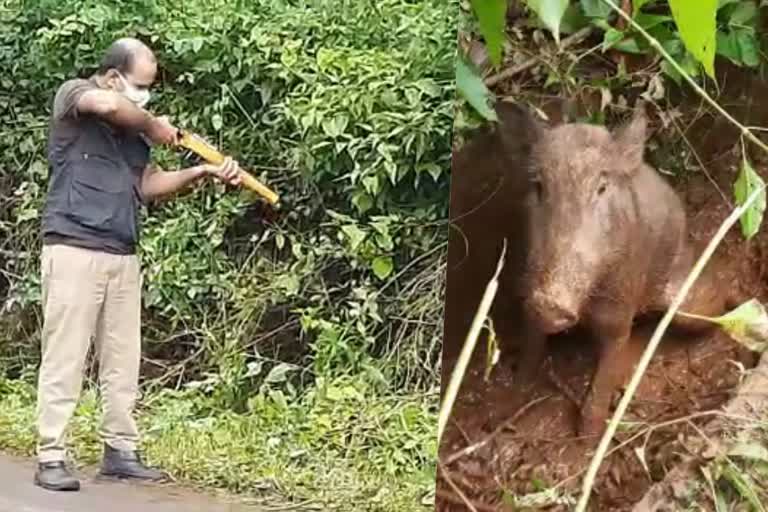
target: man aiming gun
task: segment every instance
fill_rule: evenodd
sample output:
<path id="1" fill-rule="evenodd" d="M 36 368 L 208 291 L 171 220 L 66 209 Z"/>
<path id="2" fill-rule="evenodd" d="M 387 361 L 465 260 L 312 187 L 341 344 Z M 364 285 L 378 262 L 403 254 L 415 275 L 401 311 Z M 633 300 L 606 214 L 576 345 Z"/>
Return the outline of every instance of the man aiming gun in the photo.
<path id="1" fill-rule="evenodd" d="M 152 480 L 162 479 L 164 474 L 143 464 L 138 450 L 139 434 L 133 416 L 138 387 L 141 346 L 141 274 L 136 249 L 139 239 L 138 214 L 142 203 L 177 192 L 208 175 L 236 185 L 240 182 L 237 163 L 228 158 L 219 166 L 201 165 L 169 173 L 150 164 L 151 144 L 174 145 L 179 131 L 164 117 L 156 117 L 144 109 L 157 73 L 157 61 L 152 51 L 139 40 L 127 38 L 114 42 L 107 51 L 96 74 L 87 79 L 72 79 L 62 85 L 55 96 L 49 135 L 50 182 L 42 222 L 43 247 L 41 257 L 42 298 L 44 320 L 37 401 L 38 465 L 34 483 L 49 490 L 79 490 L 80 484 L 65 464 L 65 431 L 72 416 L 81 391 L 85 361 L 93 337 L 99 361 L 99 377 L 104 419 L 99 431 L 105 445 L 101 473 L 107 476 Z"/>

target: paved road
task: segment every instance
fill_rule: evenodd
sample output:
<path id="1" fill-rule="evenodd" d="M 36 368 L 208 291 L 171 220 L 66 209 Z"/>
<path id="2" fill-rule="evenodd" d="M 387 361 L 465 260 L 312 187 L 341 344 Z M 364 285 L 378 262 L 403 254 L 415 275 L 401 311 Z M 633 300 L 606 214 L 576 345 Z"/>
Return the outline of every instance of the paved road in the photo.
<path id="1" fill-rule="evenodd" d="M 257 507 L 218 501 L 211 497 L 173 486 L 145 485 L 138 485 L 109 480 L 98 480 L 91 475 L 81 475 L 81 490 L 77 492 L 53 492 L 44 490 L 32 484 L 35 465 L 33 461 L 18 459 L 2 455 L 0 459 L 0 512 L 213 512 L 260 512 Z"/>

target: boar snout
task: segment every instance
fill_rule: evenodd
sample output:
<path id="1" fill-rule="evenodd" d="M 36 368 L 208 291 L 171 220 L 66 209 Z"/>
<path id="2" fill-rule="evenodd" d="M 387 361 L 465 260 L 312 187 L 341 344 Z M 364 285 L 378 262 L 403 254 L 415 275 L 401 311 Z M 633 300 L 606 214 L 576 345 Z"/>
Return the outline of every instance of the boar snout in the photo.
<path id="1" fill-rule="evenodd" d="M 579 314 L 577 306 L 575 302 L 569 300 L 567 290 L 563 289 L 559 291 L 557 288 L 545 291 L 538 289 L 532 292 L 526 303 L 526 308 L 529 314 L 538 326 L 546 334 L 553 334 L 563 331 L 572 327 L 578 322 Z"/>

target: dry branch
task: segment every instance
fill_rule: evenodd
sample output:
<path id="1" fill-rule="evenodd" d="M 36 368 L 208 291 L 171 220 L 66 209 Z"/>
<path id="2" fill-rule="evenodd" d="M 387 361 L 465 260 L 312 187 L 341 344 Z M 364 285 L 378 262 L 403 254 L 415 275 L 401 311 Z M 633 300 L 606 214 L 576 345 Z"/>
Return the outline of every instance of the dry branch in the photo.
<path id="1" fill-rule="evenodd" d="M 487 77 L 484 81 L 487 87 L 493 87 L 502 81 L 512 77 L 534 66 L 540 59 L 535 57 L 516 65 L 502 71 L 497 74 Z M 593 27 L 589 26 L 583 28 L 561 41 L 561 50 L 578 44 L 588 37 L 592 33 Z"/>

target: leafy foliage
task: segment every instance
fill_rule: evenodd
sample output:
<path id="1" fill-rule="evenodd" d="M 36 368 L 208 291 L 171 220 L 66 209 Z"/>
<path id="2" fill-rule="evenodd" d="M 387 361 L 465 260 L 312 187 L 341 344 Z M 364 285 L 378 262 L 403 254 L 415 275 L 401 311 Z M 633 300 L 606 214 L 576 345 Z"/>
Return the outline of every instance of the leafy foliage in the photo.
<path id="1" fill-rule="evenodd" d="M 200 388 L 158 394 L 138 418 L 145 437 L 146 454 L 151 463 L 167 469 L 179 480 L 259 496 L 279 508 L 286 508 L 285 499 L 309 500 L 323 509 L 357 511 L 363 502 L 372 510 L 411 511 L 424 510 L 421 500 L 434 484 L 433 460 L 437 456 L 431 396 L 404 394 L 381 397 L 362 380 L 347 377 L 318 383 L 317 389 L 294 402 L 278 402 L 255 395 L 243 414 L 219 413 L 219 403 Z M 34 413 L 34 385 L 24 380 L 0 380 L 0 446 L 19 455 L 32 456 L 35 450 Z M 71 436 L 74 459 L 80 464 L 97 464 L 101 455 L 101 445 L 97 427 L 101 409 L 96 394 L 89 390 L 79 404 L 72 423 Z M 351 425 L 348 430 L 338 425 Z"/>
<path id="2" fill-rule="evenodd" d="M 756 0 L 709 0 L 705 3 L 682 0 L 660 1 L 634 0 L 631 14 L 632 20 L 645 30 L 693 77 L 698 77 L 702 68 L 710 77 L 715 78 L 715 57 L 719 56 L 738 66 L 757 67 L 760 63 L 760 42 L 758 36 L 760 9 Z M 614 0 L 598 0 L 552 1 L 526 0 L 526 4 L 538 22 L 551 32 L 558 43 L 562 32 L 571 33 L 590 25 L 603 32 L 602 52 L 613 50 L 634 54 L 655 54 L 654 50 L 647 40 L 631 27 L 618 29 L 615 22 L 618 18 L 612 7 L 620 4 Z M 491 56 L 499 45 L 494 23 L 487 19 L 494 13 L 497 24 L 503 20 L 505 14 L 487 9 L 475 13 L 480 17 L 479 29 L 488 46 Z M 682 78 L 675 69 L 665 61 L 660 63 L 660 69 L 680 86 Z M 482 108 L 482 102 L 475 100 L 469 104 L 475 109 Z M 465 71 L 457 67 L 457 73 Z"/>
<path id="3" fill-rule="evenodd" d="M 282 313 L 282 321 L 312 316 L 317 322 L 303 322 L 303 334 L 331 342 L 339 337 L 319 335 L 318 324 L 346 335 L 349 349 L 373 356 L 386 348 L 389 329 L 380 319 L 388 298 L 377 291 L 386 282 L 391 293 L 431 262 L 405 270 L 409 261 L 440 243 L 445 231 L 437 221 L 446 216 L 453 82 L 451 52 L 455 23 L 451 6 L 441 2 L 414 3 L 392 0 L 374 4 L 324 0 L 302 3 L 228 1 L 210 5 L 194 1 L 181 10 L 169 2 L 135 2 L 122 7 L 84 1 L 63 4 L 42 0 L 30 3 L 7 1 L 0 33 L 0 61 L 4 70 L 0 100 L 3 110 L 0 179 L 4 190 L 17 192 L 2 200 L 2 250 L 19 256 L 4 263 L 9 281 L 5 306 L 21 316 L 36 310 L 38 291 L 35 262 L 39 216 L 46 186 L 45 138 L 48 112 L 55 88 L 76 72 L 85 77 L 92 72 L 103 50 L 116 36 L 138 34 L 150 43 L 159 56 L 162 79 L 150 108 L 171 116 L 178 124 L 208 137 L 284 195 L 286 206 L 278 223 L 264 222 L 253 197 L 209 182 L 184 199 L 153 207 L 144 223 L 141 253 L 146 269 L 147 338 L 161 340 L 178 333 L 191 333 L 195 343 L 238 339 L 243 343 L 276 326 L 264 324 L 264 315 Z M 166 150 L 157 156 L 162 165 L 173 169 L 187 162 Z M 355 368 L 337 367 L 342 373 Z"/>

